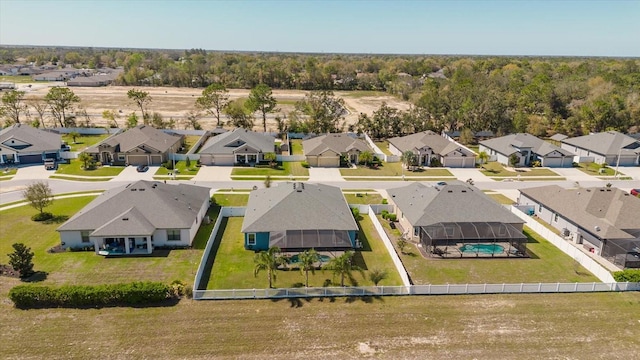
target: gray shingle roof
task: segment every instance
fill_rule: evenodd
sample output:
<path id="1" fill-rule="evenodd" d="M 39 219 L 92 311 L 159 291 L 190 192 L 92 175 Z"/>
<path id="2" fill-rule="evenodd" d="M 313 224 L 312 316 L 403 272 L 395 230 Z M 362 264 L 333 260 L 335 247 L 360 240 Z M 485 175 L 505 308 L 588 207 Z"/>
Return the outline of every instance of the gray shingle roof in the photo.
<path id="1" fill-rule="evenodd" d="M 593 134 L 562 140 L 563 143 L 581 148 L 602 155 L 609 156 L 618 155 L 620 149 L 625 148 L 632 152 L 640 153 L 640 141 L 616 131 L 607 131 L 609 132 L 604 132 Z"/>
<path id="2" fill-rule="evenodd" d="M 283 183 L 276 187 L 251 191 L 241 232 L 264 232 L 294 230 L 357 230 L 358 228 L 350 209 L 340 189 L 336 187 L 319 184 L 299 183 Z"/>
<path id="3" fill-rule="evenodd" d="M 557 133 L 559 134 L 555 134 L 549 138 L 552 140 L 559 141 L 561 141 L 568 138 L 568 136 L 563 134 Z"/>
<path id="4" fill-rule="evenodd" d="M 447 185 L 440 187 L 430 187 L 420 183 L 416 182 L 406 186 L 387 190 L 393 201 L 413 226 L 426 226 L 441 223 L 459 222 L 468 223 L 478 222 L 525 223 L 521 219 L 494 201 L 477 188 L 460 183 L 460 185 Z"/>
<path id="5" fill-rule="evenodd" d="M 199 153 L 210 154 L 233 154 L 238 147 L 246 144 L 251 147 L 264 153 L 270 152 L 274 152 L 275 138 L 269 134 L 253 132 L 245 129 L 237 128 L 232 131 L 226 132 L 208 139 L 202 147 Z"/>
<path id="6" fill-rule="evenodd" d="M 139 125 L 109 138 L 97 145 L 90 147 L 86 151 L 90 153 L 98 152 L 98 145 L 105 144 L 114 147 L 120 146 L 119 152 L 126 153 L 138 147 L 143 147 L 156 150 L 161 153 L 167 152 L 172 146 L 181 141 L 182 136 L 176 135 L 172 135 L 160 130 L 147 125 Z"/>
<path id="7" fill-rule="evenodd" d="M 437 154 L 444 156 L 454 151 L 459 151 L 468 156 L 475 156 L 474 153 L 463 148 L 459 145 L 431 131 L 426 131 L 401 137 L 396 137 L 388 139 L 388 142 L 393 145 L 402 152 L 413 151 L 425 147 L 429 147 Z"/>
<path id="8" fill-rule="evenodd" d="M 312 156 L 319 155 L 328 150 L 341 154 L 348 152 L 355 149 L 361 152 L 366 151 L 372 151 L 363 140 L 352 137 L 344 133 L 330 133 L 305 140 L 302 142 L 305 155 Z"/>
<path id="9" fill-rule="evenodd" d="M 515 147 L 524 147 L 531 148 L 534 153 L 541 156 L 545 156 L 555 151 L 559 152 L 565 156 L 573 156 L 574 154 L 561 148 L 527 133 L 516 133 L 497 138 L 481 141 L 480 144 L 486 147 L 494 150 L 506 156 L 508 156 L 519 151 Z"/>
<path id="10" fill-rule="evenodd" d="M 24 152 L 34 152 L 55 151 L 60 149 L 62 143 L 60 134 L 55 133 L 34 128 L 34 127 L 22 124 L 16 124 L 0 130 L 0 144 L 2 144 L 13 149 L 11 145 L 11 140 L 14 140 L 30 144 L 31 145 L 22 149 L 14 149 L 17 153 Z"/>
<path id="11" fill-rule="evenodd" d="M 209 188 L 186 184 L 170 185 L 157 182 L 141 180 L 121 187 L 109 190 L 99 196 L 58 228 L 57 231 L 88 230 L 95 231 L 99 234 L 107 234 L 112 235 L 119 234 L 126 228 L 130 235 L 148 234 L 152 227 L 156 229 L 178 229 L 191 227 L 203 203 L 209 201 Z M 119 231 L 118 227 L 123 227 Z"/>
<path id="12" fill-rule="evenodd" d="M 521 193 L 566 218 L 595 235 L 603 239 L 614 239 L 635 238 L 624 230 L 640 229 L 640 200 L 617 188 L 593 188 L 565 189 L 557 185 L 550 185 L 541 187 L 521 189 Z M 595 226 L 599 227 L 601 231 L 595 231 Z"/>

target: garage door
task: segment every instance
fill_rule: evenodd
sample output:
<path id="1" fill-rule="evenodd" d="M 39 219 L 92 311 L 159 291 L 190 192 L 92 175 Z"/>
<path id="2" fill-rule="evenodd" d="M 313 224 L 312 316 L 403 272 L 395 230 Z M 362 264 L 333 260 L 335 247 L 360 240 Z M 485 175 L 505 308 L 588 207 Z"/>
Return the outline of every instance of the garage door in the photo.
<path id="1" fill-rule="evenodd" d="M 28 164 L 43 163 L 42 156 L 41 154 L 37 154 L 35 155 L 25 155 L 19 156 L 19 162 L 22 164 Z"/>
<path id="2" fill-rule="evenodd" d="M 445 158 L 443 166 L 447 167 L 458 168 L 463 167 L 463 159 L 459 158 Z"/>
<path id="3" fill-rule="evenodd" d="M 131 165 L 149 165 L 149 160 L 147 155 L 128 155 L 127 158 L 127 162 Z"/>
<path id="4" fill-rule="evenodd" d="M 47 153 L 45 154 L 45 158 L 50 159 L 57 159 L 57 152 L 53 152 L 55 153 Z"/>
<path id="5" fill-rule="evenodd" d="M 318 166 L 321 167 L 338 167 L 340 163 L 339 162 L 339 157 L 318 157 Z"/>
<path id="6" fill-rule="evenodd" d="M 542 164 L 542 166 L 549 167 L 561 167 L 562 162 L 562 158 L 544 158 Z"/>
<path id="7" fill-rule="evenodd" d="M 161 165 L 162 163 L 162 155 L 151 155 L 151 164 L 154 165 Z"/>
<path id="8" fill-rule="evenodd" d="M 234 165 L 234 155 L 227 156 L 225 155 L 216 155 L 212 156 L 214 157 L 213 165 L 230 166 Z"/>

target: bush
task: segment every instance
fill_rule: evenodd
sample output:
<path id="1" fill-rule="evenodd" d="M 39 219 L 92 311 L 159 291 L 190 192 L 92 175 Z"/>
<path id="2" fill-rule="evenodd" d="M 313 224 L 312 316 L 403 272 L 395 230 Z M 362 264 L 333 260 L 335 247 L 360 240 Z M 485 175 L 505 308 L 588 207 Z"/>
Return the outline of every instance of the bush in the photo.
<path id="1" fill-rule="evenodd" d="M 390 222 L 395 222 L 397 219 L 397 215 L 395 214 L 391 214 L 391 213 L 387 215 L 387 220 L 392 221 Z"/>
<path id="2" fill-rule="evenodd" d="M 614 279 L 618 282 L 640 282 L 640 269 L 626 269 L 628 270 L 614 272 L 613 275 Z"/>
<path id="3" fill-rule="evenodd" d="M 166 161 L 163 165 L 163 167 L 164 167 L 169 170 L 173 170 L 173 164 L 171 160 Z"/>
<path id="4" fill-rule="evenodd" d="M 387 219 L 387 217 L 389 214 L 390 213 L 386 210 L 382 210 L 381 215 L 383 219 Z"/>
<path id="5" fill-rule="evenodd" d="M 41 212 L 43 213 L 38 213 L 32 216 L 31 219 L 31 220 L 39 222 L 49 220 L 54 218 L 53 214 L 48 212 Z"/>
<path id="6" fill-rule="evenodd" d="M 253 167 L 258 168 L 271 168 L 273 167 L 269 165 L 257 164 Z"/>
<path id="7" fill-rule="evenodd" d="M 132 282 L 134 283 L 99 285 L 94 286 L 70 285 L 58 287 L 23 285 L 12 288 L 9 293 L 9 297 L 18 308 L 74 307 L 89 307 L 141 305 L 157 303 L 176 297 L 171 286 L 156 282 Z"/>
<path id="8" fill-rule="evenodd" d="M 359 208 L 356 207 L 351 209 L 353 216 L 356 220 L 358 220 L 360 216 L 360 213 Z"/>
<path id="9" fill-rule="evenodd" d="M 385 198 L 382 199 L 382 204 L 388 204 L 388 200 Z"/>
<path id="10" fill-rule="evenodd" d="M 301 166 L 305 168 L 309 168 L 310 167 L 308 162 L 306 161 L 302 161 L 301 164 Z"/>

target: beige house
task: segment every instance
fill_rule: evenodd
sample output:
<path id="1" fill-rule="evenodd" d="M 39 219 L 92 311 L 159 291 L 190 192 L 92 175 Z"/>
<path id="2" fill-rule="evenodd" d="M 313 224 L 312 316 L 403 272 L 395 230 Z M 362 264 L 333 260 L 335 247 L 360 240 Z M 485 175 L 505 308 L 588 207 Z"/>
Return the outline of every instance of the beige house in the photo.
<path id="1" fill-rule="evenodd" d="M 471 167 L 475 167 L 476 157 L 475 153 L 455 142 L 447 139 L 431 131 L 426 131 L 401 137 L 396 137 L 388 139 L 389 145 L 389 150 L 393 155 L 402 156 L 403 153 L 410 151 L 416 154 L 417 164 L 421 166 L 431 166 L 433 161 L 437 160 L 444 167 L 464 168 Z"/>
<path id="2" fill-rule="evenodd" d="M 264 160 L 264 154 L 275 152 L 275 138 L 269 134 L 265 133 L 260 133 L 238 128 L 232 131 L 226 132 L 208 139 L 199 151 L 201 164 L 206 165 L 221 165 L 225 166 L 240 165 L 254 165 Z"/>
<path id="3" fill-rule="evenodd" d="M 147 125 L 139 125 L 109 138 L 94 146 L 88 148 L 84 151 L 92 155 L 96 160 L 104 164 L 125 165 L 159 165 L 170 159 L 170 154 L 178 152 L 183 145 L 184 139 L 183 135 L 171 134 Z"/>
<path id="4" fill-rule="evenodd" d="M 305 140 L 302 143 L 305 156 L 310 166 L 323 167 L 340 167 L 340 157 L 346 157 L 350 163 L 358 163 L 359 159 L 359 154 L 365 151 L 372 151 L 363 140 L 352 137 L 344 133 L 332 133 Z"/>

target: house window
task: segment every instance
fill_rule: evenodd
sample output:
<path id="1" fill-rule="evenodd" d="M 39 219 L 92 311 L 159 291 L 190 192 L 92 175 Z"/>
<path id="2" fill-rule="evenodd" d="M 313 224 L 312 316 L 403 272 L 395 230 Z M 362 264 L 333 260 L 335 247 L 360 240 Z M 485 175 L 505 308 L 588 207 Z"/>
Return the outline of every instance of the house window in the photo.
<path id="1" fill-rule="evenodd" d="M 173 229 L 171 230 L 167 230 L 167 241 L 181 241 L 180 230 L 177 229 Z"/>
<path id="2" fill-rule="evenodd" d="M 538 212 L 541 213 L 542 213 L 542 209 L 543 209 L 541 204 L 539 204 L 538 208 Z"/>
<path id="3" fill-rule="evenodd" d="M 118 160 L 121 161 L 125 161 L 125 155 L 123 154 L 118 154 Z"/>
<path id="4" fill-rule="evenodd" d="M 90 242 L 89 236 L 90 232 L 91 231 L 81 231 L 81 240 L 83 243 L 87 243 Z"/>
<path id="5" fill-rule="evenodd" d="M 559 217 L 557 213 L 555 214 L 554 215 L 554 222 L 558 222 L 558 217 Z"/>
<path id="6" fill-rule="evenodd" d="M 254 233 L 248 233 L 247 236 L 247 245 L 256 245 L 256 234 Z"/>
<path id="7" fill-rule="evenodd" d="M 419 227 L 414 227 L 414 236 L 418 236 L 419 232 Z"/>

